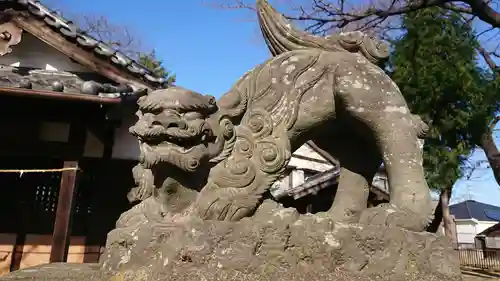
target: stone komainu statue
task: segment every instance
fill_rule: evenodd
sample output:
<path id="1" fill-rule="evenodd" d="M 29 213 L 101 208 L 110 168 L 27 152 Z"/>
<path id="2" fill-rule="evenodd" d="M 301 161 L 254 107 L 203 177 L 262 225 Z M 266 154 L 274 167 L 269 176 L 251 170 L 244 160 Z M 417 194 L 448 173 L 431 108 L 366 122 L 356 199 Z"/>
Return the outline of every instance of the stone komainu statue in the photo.
<path id="1" fill-rule="evenodd" d="M 130 199 L 143 201 L 119 219 L 117 228 L 126 228 L 147 221 L 153 224 L 164 225 L 179 223 L 191 216 L 209 220 L 235 221 L 252 215 L 267 193 L 272 183 L 283 174 L 293 151 L 310 139 L 339 160 L 342 167 L 338 190 L 329 215 L 339 220 L 359 220 L 363 223 L 382 224 L 420 231 L 425 228 L 431 214 L 429 190 L 425 180 L 422 165 L 422 140 L 428 128 L 418 116 L 411 114 L 405 101 L 397 86 L 377 65 L 388 57 L 388 47 L 383 43 L 360 32 L 343 33 L 325 38 L 313 36 L 296 29 L 264 0 L 257 0 L 260 26 L 273 57 L 247 73 L 219 100 L 179 87 L 157 90 L 139 99 L 138 121 L 130 130 L 139 139 L 141 151 L 140 164 L 133 170 L 138 186 L 130 194 Z M 381 163 L 385 164 L 390 184 L 390 203 L 366 210 L 368 187 Z"/>

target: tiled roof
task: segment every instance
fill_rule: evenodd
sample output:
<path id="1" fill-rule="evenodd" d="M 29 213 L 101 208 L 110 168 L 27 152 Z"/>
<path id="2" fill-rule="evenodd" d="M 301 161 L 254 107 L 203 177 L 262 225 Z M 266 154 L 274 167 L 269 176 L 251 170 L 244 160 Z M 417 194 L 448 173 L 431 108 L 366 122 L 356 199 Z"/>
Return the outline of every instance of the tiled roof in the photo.
<path id="1" fill-rule="evenodd" d="M 500 223 L 498 223 L 486 229 L 482 232 L 477 235 L 478 236 L 483 236 L 496 237 L 500 236 Z"/>
<path id="2" fill-rule="evenodd" d="M 340 174 L 340 166 L 337 165 L 333 168 L 329 170 L 319 173 L 311 177 L 306 181 L 302 184 L 292 188 L 286 189 L 280 189 L 276 192 L 272 194 L 274 198 L 279 199 L 285 197 L 292 197 L 296 200 L 302 197 L 306 196 L 310 194 L 316 194 L 319 190 L 327 188 L 337 184 Z M 386 176 L 378 172 L 371 187 L 376 190 L 383 194 L 389 195 L 389 191 L 385 188 L 385 184 L 380 184 L 381 181 L 387 181 Z"/>
<path id="3" fill-rule="evenodd" d="M 163 77 L 156 76 L 153 72 L 126 55 L 116 50 L 109 45 L 87 34 L 71 21 L 66 19 L 49 9 L 38 1 L 30 0 L 0 0 L 1 7 L 5 10 L 9 9 L 13 9 L 17 11 L 28 11 L 30 15 L 42 22 L 61 35 L 68 41 L 71 42 L 80 48 L 93 53 L 127 72 L 156 87 L 162 87 L 166 84 L 167 80 Z"/>
<path id="4" fill-rule="evenodd" d="M 145 89 L 134 90 L 131 86 L 125 85 L 113 86 L 109 81 L 103 77 L 91 72 L 75 72 L 49 71 L 41 69 L 22 67 L 0 66 L 0 91 L 4 94 L 11 92 L 13 94 L 21 93 L 17 90 L 24 90 L 23 93 L 31 93 L 35 96 L 43 96 L 50 92 L 66 94 L 66 97 L 76 100 L 80 97 L 84 100 L 99 102 L 110 102 L 123 101 L 132 102 L 144 94 Z M 82 95 L 97 97 L 108 99 L 90 98 L 86 98 L 81 96 Z"/>
<path id="5" fill-rule="evenodd" d="M 289 194 L 295 199 L 298 199 L 307 195 L 317 193 L 319 190 L 330 187 L 338 183 L 338 178 L 340 174 L 340 169 L 338 166 L 332 169 L 315 175 L 311 177 L 304 183 L 289 190 Z"/>
<path id="6" fill-rule="evenodd" d="M 497 221 L 486 214 L 488 213 L 495 213 L 500 212 L 500 207 L 495 206 L 478 202 L 473 200 L 469 200 L 456 204 L 450 206 L 450 211 L 455 217 L 455 219 L 475 219 L 479 221 Z"/>

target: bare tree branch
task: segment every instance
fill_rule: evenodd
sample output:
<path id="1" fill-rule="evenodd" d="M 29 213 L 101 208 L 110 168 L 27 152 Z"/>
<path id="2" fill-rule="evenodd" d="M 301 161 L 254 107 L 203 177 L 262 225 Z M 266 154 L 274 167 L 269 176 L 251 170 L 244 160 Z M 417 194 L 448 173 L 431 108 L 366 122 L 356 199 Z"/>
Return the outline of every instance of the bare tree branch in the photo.
<path id="1" fill-rule="evenodd" d="M 85 15 L 72 13 L 70 8 L 68 6 L 70 1 L 60 0 L 46 0 L 45 4 L 61 15 L 71 20 L 80 27 L 81 30 L 101 41 L 108 44 L 121 52 L 136 59 L 139 52 L 143 52 L 142 43 L 132 30 L 131 28 L 125 25 L 116 23 L 109 21 L 107 16 L 96 14 L 87 14 Z"/>
<path id="2" fill-rule="evenodd" d="M 491 24 L 493 27 L 498 28 L 500 27 L 500 13 L 496 11 L 491 7 L 490 8 L 491 1 L 475 0 L 463 0 L 463 2 L 468 4 L 471 8 L 471 14 L 477 15 L 479 19 L 480 19 L 485 22 Z"/>
<path id="3" fill-rule="evenodd" d="M 141 43 L 139 39 L 135 37 L 128 27 L 111 23 L 105 16 L 95 15 L 84 15 L 76 18 L 74 22 L 78 23 L 82 30 L 99 40 L 108 44 L 118 50 L 134 58 L 141 48 Z"/>
<path id="4" fill-rule="evenodd" d="M 493 131 L 498 122 L 500 122 L 500 116 L 496 116 L 490 125 L 487 132 L 485 133 L 481 142 L 481 147 L 485 152 L 485 153 L 493 171 L 496 180 L 500 185 L 500 152 L 494 141 L 493 135 Z"/>
<path id="5" fill-rule="evenodd" d="M 499 57 L 497 56 L 499 55 L 494 52 L 488 52 L 484 47 L 480 46 L 478 46 L 477 49 L 478 51 L 484 59 L 487 64 L 491 69 L 497 76 L 500 76 L 500 68 L 495 62 L 492 57 L 493 56 Z"/>
<path id="6" fill-rule="evenodd" d="M 215 8 L 230 9 L 248 9 L 254 11 L 256 10 L 254 5 L 245 3 L 244 1 L 240 0 L 235 0 L 230 3 L 217 3 L 211 2 L 213 3 L 207 3 L 204 1 L 201 3 Z"/>
<path id="7" fill-rule="evenodd" d="M 477 33 L 477 37 L 481 44 L 477 51 L 494 73 L 499 74 L 500 42 L 500 0 L 415 0 L 411 1 L 401 0 L 366 0 L 362 1 L 332 0 L 295 0 L 296 8 L 290 9 L 286 15 L 288 19 L 306 24 L 305 30 L 312 33 L 322 35 L 343 30 L 361 30 L 378 36 L 390 42 L 401 28 L 399 16 L 416 10 L 439 6 L 445 9 L 461 13 L 466 23 L 475 27 Z M 218 8 L 245 9 L 255 10 L 254 4 L 256 0 L 206 0 L 219 3 Z"/>
<path id="8" fill-rule="evenodd" d="M 304 23 L 306 30 L 318 35 L 324 35 L 346 30 L 361 30 L 380 37 L 391 43 L 395 38 L 401 35 L 402 25 L 401 16 L 412 11 L 433 7 L 440 7 L 452 11 L 460 13 L 465 24 L 475 29 L 477 40 L 481 43 L 477 48 L 477 52 L 492 71 L 496 78 L 500 80 L 500 12 L 500 0 L 406 0 L 364 0 L 360 1 L 334 0 L 295 0 L 297 5 L 294 9 L 285 10 L 285 17 L 294 21 Z M 486 153 L 488 161 L 495 175 L 496 180 L 500 185 L 500 153 L 493 140 L 493 128 L 500 119 L 497 116 L 489 129 L 483 136 L 480 145 Z M 207 0 L 211 1 L 225 1 L 233 4 L 232 9 L 241 8 L 255 10 L 254 6 L 255 0 Z M 472 174 L 482 163 L 475 163 L 467 168 L 471 171 L 465 176 L 470 178 Z M 218 7 L 228 8 L 227 4 Z"/>

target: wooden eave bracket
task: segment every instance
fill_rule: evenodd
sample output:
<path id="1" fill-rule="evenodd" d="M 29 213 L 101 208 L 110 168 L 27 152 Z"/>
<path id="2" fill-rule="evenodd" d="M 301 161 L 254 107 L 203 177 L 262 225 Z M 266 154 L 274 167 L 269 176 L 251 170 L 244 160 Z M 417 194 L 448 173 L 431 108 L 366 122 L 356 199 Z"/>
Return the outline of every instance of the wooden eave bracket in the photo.
<path id="1" fill-rule="evenodd" d="M 3 56 L 12 52 L 11 46 L 17 45 L 21 42 L 23 29 L 21 28 L 11 21 L 7 21 L 0 24 L 0 56 Z"/>

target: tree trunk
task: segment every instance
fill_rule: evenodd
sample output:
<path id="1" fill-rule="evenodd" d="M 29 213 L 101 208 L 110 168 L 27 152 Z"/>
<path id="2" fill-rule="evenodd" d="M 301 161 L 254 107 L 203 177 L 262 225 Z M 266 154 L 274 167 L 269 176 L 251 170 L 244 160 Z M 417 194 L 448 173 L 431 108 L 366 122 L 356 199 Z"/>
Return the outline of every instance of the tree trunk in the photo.
<path id="1" fill-rule="evenodd" d="M 492 169 L 497 183 L 500 185 L 500 152 L 497 147 L 494 141 L 493 134 L 493 130 L 496 125 L 500 120 L 500 116 L 496 116 L 495 119 L 489 127 L 489 129 L 482 138 L 480 146 L 484 151 L 486 155 L 491 168 Z"/>
<path id="2" fill-rule="evenodd" d="M 434 214 L 434 218 L 430 225 L 428 226 L 427 231 L 433 233 L 437 233 L 442 221 L 445 234 L 445 236 L 449 237 L 455 247 L 458 245 L 456 230 L 456 225 L 453 217 L 450 212 L 449 207 L 449 202 L 451 194 L 451 188 L 447 188 L 442 190 L 440 196 L 439 201 Z"/>
<path id="3" fill-rule="evenodd" d="M 434 213 L 434 217 L 432 221 L 428 227 L 427 228 L 427 232 L 433 233 L 437 233 L 439 229 L 439 225 L 440 226 L 443 219 L 443 215 L 442 202 L 443 201 L 439 200 L 438 204 L 435 209 Z"/>
<path id="4" fill-rule="evenodd" d="M 454 219 L 454 218 L 451 214 L 449 208 L 449 202 L 451 195 L 451 186 L 450 188 L 446 188 L 441 191 L 440 198 L 441 209 L 443 221 L 443 225 L 444 231 L 446 236 L 450 238 L 454 246 L 457 247 L 458 245 L 456 229 L 456 225 Z"/>

